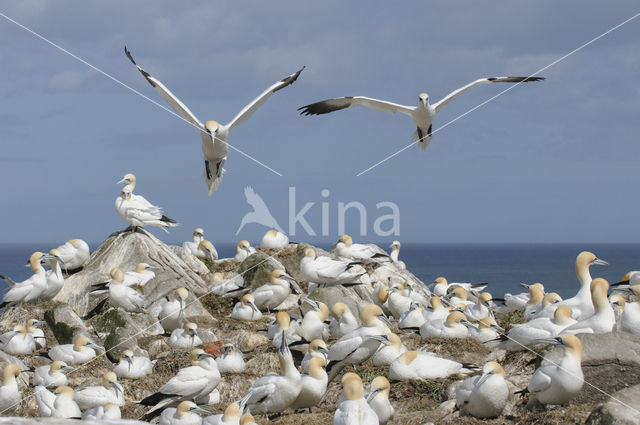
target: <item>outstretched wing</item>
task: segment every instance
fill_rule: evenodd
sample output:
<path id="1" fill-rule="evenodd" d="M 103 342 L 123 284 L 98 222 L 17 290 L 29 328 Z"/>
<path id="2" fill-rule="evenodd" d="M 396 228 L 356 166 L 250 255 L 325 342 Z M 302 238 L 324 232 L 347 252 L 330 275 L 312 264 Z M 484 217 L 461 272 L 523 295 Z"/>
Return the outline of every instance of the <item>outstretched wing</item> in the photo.
<path id="1" fill-rule="evenodd" d="M 125 53 L 129 59 L 138 69 L 144 77 L 173 109 L 178 114 L 184 119 L 190 123 L 195 125 L 204 130 L 204 126 L 189 109 L 189 108 L 180 101 L 164 84 L 154 77 L 152 76 L 137 64 L 133 58 L 129 50 L 125 47 Z"/>
<path id="2" fill-rule="evenodd" d="M 389 113 L 393 113 L 400 112 L 409 115 L 411 115 L 415 108 L 381 100 L 360 96 L 350 97 L 345 97 L 330 99 L 311 104 L 298 108 L 301 115 L 320 115 L 347 108 L 362 105 L 374 110 Z"/>
<path id="3" fill-rule="evenodd" d="M 452 100 L 474 87 L 480 84 L 504 82 L 507 83 L 519 83 L 537 81 L 541 81 L 545 79 L 542 77 L 490 77 L 488 78 L 482 78 L 474 81 L 452 92 L 438 102 L 433 105 L 437 113 Z"/>
<path id="4" fill-rule="evenodd" d="M 305 67 L 300 69 L 300 70 L 273 84 L 240 111 L 229 124 L 230 129 L 240 125 L 247 121 L 253 114 L 257 110 L 266 102 L 271 95 L 277 91 L 290 85 L 297 80 L 298 77 Z"/>
<path id="5" fill-rule="evenodd" d="M 264 201 L 259 195 L 255 193 L 251 186 L 247 186 L 244 191 L 247 202 L 251 205 L 256 212 L 262 211 L 266 211 L 270 215 L 269 210 Z"/>

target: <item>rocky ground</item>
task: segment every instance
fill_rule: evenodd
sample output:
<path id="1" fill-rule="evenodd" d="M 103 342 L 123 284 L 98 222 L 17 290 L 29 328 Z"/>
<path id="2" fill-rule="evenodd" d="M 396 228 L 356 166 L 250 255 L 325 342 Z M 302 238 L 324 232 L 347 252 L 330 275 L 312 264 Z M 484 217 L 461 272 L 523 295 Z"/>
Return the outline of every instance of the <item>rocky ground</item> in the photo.
<path id="1" fill-rule="evenodd" d="M 282 267 L 299 282 L 301 289 L 307 290 L 307 282 L 302 281 L 299 271 L 299 262 L 306 245 L 296 245 L 281 251 L 258 252 L 239 264 L 229 260 L 205 264 L 187 254 L 179 247 L 167 246 L 151 235 L 131 232 L 112 234 L 94 254 L 85 270 L 69 277 L 63 290 L 52 302 L 9 308 L 0 313 L 0 330 L 4 332 L 28 318 L 45 319 L 48 325 L 44 327 L 49 346 L 70 342 L 76 334 L 86 334 L 109 351 L 70 374 L 70 383 L 73 387 L 96 383 L 104 372 L 110 370 L 122 351 L 128 348 L 158 359 L 153 375 L 137 380 L 121 380 L 127 400 L 122 417 L 136 419 L 145 411 L 135 402 L 156 390 L 188 362 L 187 350 L 173 350 L 166 343 L 167 338 L 154 320 L 153 313 L 165 295 L 182 285 L 191 291 L 186 317 L 197 324 L 200 335 L 213 351 L 218 345 L 213 342 L 233 343 L 245 353 L 247 370 L 240 374 L 224 375 L 219 387 L 222 402 L 208 408 L 215 413 L 221 413 L 228 404 L 241 398 L 253 381 L 268 373 L 278 371 L 277 354 L 261 331 L 266 330 L 269 318 L 250 323 L 227 318 L 235 301 L 205 293 L 213 271 L 234 271 L 242 273 L 249 287 L 265 283 L 268 275 L 275 267 Z M 625 408 L 609 399 L 608 393 L 632 406 L 640 406 L 640 338 L 627 334 L 581 335 L 584 347 L 583 368 L 587 383 L 573 404 L 543 411 L 530 411 L 525 406 L 525 401 L 513 396 L 502 417 L 492 420 L 482 420 L 461 416 L 454 408 L 455 378 L 439 381 L 393 382 L 390 399 L 397 413 L 391 424 L 424 424 L 430 422 L 441 424 L 591 424 L 640 423 L 637 417 L 629 422 L 615 422 L 611 418 L 625 416 Z M 395 329 L 408 349 L 423 348 L 453 360 L 481 365 L 490 360 L 497 360 L 503 365 L 514 392 L 525 387 L 540 360 L 535 354 L 528 352 L 513 353 L 493 352 L 471 339 L 452 340 L 426 339 Z M 139 261 L 160 267 L 156 277 L 145 286 L 144 293 L 150 302 L 148 314 L 132 314 L 105 306 L 95 310 L 103 297 L 87 295 L 91 284 L 105 281 L 110 269 L 117 266 L 132 270 Z M 322 403 L 310 412 L 287 412 L 271 422 L 278 424 L 331 423 L 340 389 L 338 378 L 330 386 Z M 308 295 L 330 305 L 339 300 L 347 303 L 357 315 L 358 307 L 372 301 L 370 290 L 363 284 L 357 287 L 317 289 Z M 20 377 L 24 398 L 15 416 L 37 417 L 29 374 L 23 373 Z M 366 386 L 376 375 L 388 375 L 388 368 L 374 367 L 369 362 L 356 369 Z M 16 361 L 25 366 L 36 366 L 46 363 L 42 358 L 27 356 L 12 357 L 0 352 L 1 362 Z M 296 300 L 292 297 L 285 305 L 300 316 Z M 501 324 L 506 326 L 517 314 L 500 317 Z M 556 350 L 542 353 L 552 359 L 561 354 Z M 267 423 L 266 418 L 257 418 L 259 423 Z M 633 418 L 632 412 L 627 409 L 626 416 Z M 90 312 L 94 316 L 82 318 Z M 408 273 L 407 278 L 417 279 Z"/>

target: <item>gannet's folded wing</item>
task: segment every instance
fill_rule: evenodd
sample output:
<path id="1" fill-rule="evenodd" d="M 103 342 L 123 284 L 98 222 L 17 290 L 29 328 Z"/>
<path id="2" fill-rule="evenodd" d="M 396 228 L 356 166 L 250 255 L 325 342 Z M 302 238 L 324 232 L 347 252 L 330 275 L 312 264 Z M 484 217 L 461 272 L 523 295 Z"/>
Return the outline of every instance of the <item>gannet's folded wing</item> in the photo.
<path id="1" fill-rule="evenodd" d="M 279 81 L 273 84 L 247 105 L 237 114 L 229 124 L 229 127 L 232 128 L 241 125 L 249 119 L 257 109 L 259 109 L 268 99 L 271 95 L 277 91 L 290 85 L 297 80 L 298 77 L 305 67 Z"/>
<path id="2" fill-rule="evenodd" d="M 363 337 L 359 335 L 355 336 L 350 336 L 347 334 L 331 346 L 328 357 L 331 362 L 343 360 L 353 352 L 360 347 L 363 341 Z"/>
<path id="3" fill-rule="evenodd" d="M 191 366 L 179 370 L 178 374 L 171 379 L 159 389 L 159 392 L 169 395 L 190 396 L 199 392 L 208 385 L 208 380 L 204 374 L 202 368 L 195 366 Z"/>
<path id="4" fill-rule="evenodd" d="M 183 103 L 161 82 L 159 80 L 152 76 L 137 64 L 133 58 L 129 50 L 125 47 L 125 53 L 130 60 L 138 69 L 144 77 L 173 109 L 177 114 L 190 123 L 195 125 L 204 130 L 204 126 L 195 116 L 184 103 Z"/>
<path id="5" fill-rule="evenodd" d="M 482 78 L 474 81 L 450 93 L 441 100 L 433 105 L 437 113 L 452 100 L 466 92 L 472 88 L 480 84 L 501 82 L 512 83 L 519 83 L 545 80 L 543 77 L 491 77 L 487 78 Z"/>
<path id="6" fill-rule="evenodd" d="M 550 376 L 546 373 L 546 369 L 543 367 L 536 370 L 528 386 L 529 392 L 534 393 L 543 391 L 549 388 L 552 380 Z"/>
<path id="7" fill-rule="evenodd" d="M 390 102 L 362 96 L 345 97 L 330 99 L 311 104 L 298 108 L 302 115 L 315 115 L 324 114 L 347 108 L 361 105 L 381 112 L 392 113 L 400 112 L 411 116 L 415 108 Z"/>

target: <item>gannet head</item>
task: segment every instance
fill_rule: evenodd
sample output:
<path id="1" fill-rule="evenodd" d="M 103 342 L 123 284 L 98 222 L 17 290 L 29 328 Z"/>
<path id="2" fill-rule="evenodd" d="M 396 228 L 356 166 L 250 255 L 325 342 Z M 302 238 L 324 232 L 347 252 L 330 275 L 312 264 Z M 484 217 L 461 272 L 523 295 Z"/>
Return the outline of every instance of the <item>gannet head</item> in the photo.
<path id="1" fill-rule="evenodd" d="M 197 334 L 197 324 L 196 324 L 192 322 L 188 322 L 184 325 L 183 329 L 184 335 L 188 335 L 194 338 Z"/>
<path id="2" fill-rule="evenodd" d="M 390 394 L 390 384 L 388 380 L 383 376 L 378 376 L 370 383 L 370 393 L 367 399 L 367 403 L 379 394 L 381 394 L 388 399 Z"/>
<path id="3" fill-rule="evenodd" d="M 224 414 L 222 420 L 225 421 L 232 420 L 232 418 L 240 418 L 242 413 L 240 406 L 238 403 L 235 402 L 229 405 L 228 405 L 224 412 Z"/>
<path id="4" fill-rule="evenodd" d="M 124 274 L 123 270 L 117 267 L 116 268 L 112 268 L 110 272 L 110 276 L 112 280 L 111 284 L 122 284 L 124 280 Z"/>
<path id="5" fill-rule="evenodd" d="M 437 285 L 440 284 L 448 285 L 448 282 L 446 278 L 444 277 L 437 277 L 433 282 L 433 284 Z"/>
<path id="6" fill-rule="evenodd" d="M 246 240 L 241 240 L 237 245 L 237 251 L 240 252 L 243 250 L 247 252 L 248 253 L 250 253 L 250 243 Z"/>
<path id="7" fill-rule="evenodd" d="M 343 243 L 348 247 L 350 247 L 352 244 L 352 238 L 348 235 L 344 234 L 339 238 L 338 243 L 342 242 Z"/>
<path id="8" fill-rule="evenodd" d="M 147 269 L 151 269 L 154 268 L 146 263 L 139 263 L 136 265 L 135 272 L 138 273 L 144 273 Z"/>
<path id="9" fill-rule="evenodd" d="M 45 255 L 41 252 L 35 252 L 30 256 L 29 265 L 31 269 L 32 269 L 34 273 L 38 273 L 42 268 L 42 263 L 43 263 L 45 259 Z"/>
<path id="10" fill-rule="evenodd" d="M 316 257 L 316 254 L 314 249 L 312 248 L 306 248 L 304 252 L 304 257 L 309 257 L 313 259 L 317 258 Z"/>
<path id="11" fill-rule="evenodd" d="M 310 359 L 308 367 L 308 375 L 315 378 L 320 378 L 323 373 L 323 369 L 326 364 L 326 361 L 324 357 L 314 357 Z"/>
<path id="12" fill-rule="evenodd" d="M 211 120 L 210 121 L 206 121 L 205 126 L 205 127 L 210 133 L 214 133 L 217 132 L 220 127 L 220 125 L 217 121 Z"/>
<path id="13" fill-rule="evenodd" d="M 610 295 L 609 300 L 612 306 L 617 307 L 621 310 L 623 311 L 626 304 L 626 300 L 621 295 L 615 294 L 611 296 Z"/>
<path id="14" fill-rule="evenodd" d="M 487 307 L 491 307 L 492 295 L 488 292 L 484 292 L 479 295 L 478 300 L 478 302 L 477 300 L 478 305 L 483 305 Z"/>
<path id="15" fill-rule="evenodd" d="M 609 284 L 605 279 L 601 278 L 597 278 L 592 281 L 590 286 L 591 296 L 594 307 L 596 311 L 602 311 L 602 310 L 610 307 L 608 302 L 607 293 L 609 288 Z"/>
<path id="16" fill-rule="evenodd" d="M 420 93 L 418 99 L 419 103 L 423 105 L 425 108 L 428 104 L 429 99 L 429 95 L 428 94 L 423 92 L 424 93 Z"/>
<path id="17" fill-rule="evenodd" d="M 391 325 L 388 318 L 384 314 L 383 310 L 378 306 L 374 304 L 370 304 L 363 308 L 360 314 L 361 322 L 366 326 L 376 326 L 378 320 L 382 321 L 385 324 L 390 327 Z"/>
<path id="18" fill-rule="evenodd" d="M 400 349 L 402 345 L 402 342 L 400 338 L 395 333 L 391 332 L 387 333 L 387 335 L 389 340 L 389 344 L 388 345 L 398 349 Z"/>
<path id="19" fill-rule="evenodd" d="M 417 310 L 421 311 L 423 310 L 422 303 L 418 301 L 412 301 L 410 305 L 410 310 Z"/>
<path id="20" fill-rule="evenodd" d="M 201 228 L 196 228 L 193 232 L 193 237 L 204 237 L 204 230 Z"/>
<path id="21" fill-rule="evenodd" d="M 309 344 L 308 351 L 310 353 L 318 353 L 322 354 L 326 357 L 328 355 L 328 351 L 326 343 L 321 339 L 315 339 Z"/>
<path id="22" fill-rule="evenodd" d="M 490 361 L 484 365 L 482 370 L 482 374 L 480 378 L 476 384 L 476 388 L 482 385 L 486 380 L 495 375 L 500 376 L 503 378 L 506 376 L 504 370 L 500 364 L 494 361 Z"/>
<path id="23" fill-rule="evenodd" d="M 36 319 L 29 319 L 26 321 L 26 325 L 25 327 L 27 332 L 33 332 L 34 328 L 36 328 L 39 326 L 44 325 L 47 323 L 45 321 L 41 321 Z"/>
<path id="24" fill-rule="evenodd" d="M 278 233 L 276 230 L 273 229 L 266 231 L 266 235 L 270 235 L 272 237 L 276 237 Z"/>
<path id="25" fill-rule="evenodd" d="M 255 304 L 255 299 L 253 295 L 251 294 L 246 294 L 241 298 L 241 302 L 245 305 L 249 305 L 256 313 L 260 313 L 260 311 L 256 305 Z"/>
<path id="26" fill-rule="evenodd" d="M 543 308 L 551 304 L 554 304 L 559 302 L 563 300 L 562 299 L 557 293 L 553 292 L 544 295 L 541 305 Z"/>
<path id="27" fill-rule="evenodd" d="M 447 317 L 445 323 L 447 326 L 451 326 L 463 322 L 467 322 L 464 313 L 460 312 L 461 311 L 453 310 Z"/>
<path id="28" fill-rule="evenodd" d="M 132 193 L 131 186 L 127 185 L 121 191 L 119 196 L 124 200 L 130 200 L 132 195 Z"/>
<path id="29" fill-rule="evenodd" d="M 457 286 L 456 286 L 451 293 L 452 295 L 450 296 L 455 297 L 456 297 L 462 300 L 467 300 L 467 292 L 464 288 Z"/>
<path id="30" fill-rule="evenodd" d="M 278 329 L 283 330 L 288 328 L 290 324 L 290 317 L 288 313 L 284 312 L 280 312 L 276 313 L 275 319 L 278 325 Z"/>
<path id="31" fill-rule="evenodd" d="M 71 387 L 67 386 L 60 386 L 55 389 L 54 393 L 59 395 L 63 395 L 69 397 L 70 399 L 74 399 L 75 397 L 75 392 Z"/>
<path id="32" fill-rule="evenodd" d="M 188 294 L 189 294 L 187 289 L 183 287 L 179 287 L 181 288 L 177 288 L 174 292 L 176 299 L 182 303 L 188 298 Z"/>
<path id="33" fill-rule="evenodd" d="M 572 313 L 572 309 L 568 306 L 563 305 L 557 307 L 554 313 L 554 322 L 561 324 L 562 324 L 568 321 L 571 321 L 573 312 Z"/>
<path id="34" fill-rule="evenodd" d="M 528 302 L 528 304 L 532 305 L 536 304 L 542 300 L 544 296 L 544 286 L 540 283 L 534 283 L 533 285 L 529 285 L 528 288 L 530 298 Z"/>
<path id="35" fill-rule="evenodd" d="M 240 425 L 250 425 L 255 424 L 255 420 L 253 416 L 249 413 L 245 413 L 240 419 Z"/>
<path id="36" fill-rule="evenodd" d="M 577 256 L 575 268 L 576 274 L 578 278 L 582 285 L 587 284 L 590 279 L 589 268 L 592 265 L 609 265 L 607 262 L 596 257 L 592 252 L 584 251 Z"/>
<path id="37" fill-rule="evenodd" d="M 68 241 L 73 247 L 78 248 L 82 247 L 86 244 L 83 240 L 75 238 Z"/>
<path id="38" fill-rule="evenodd" d="M 54 248 L 49 251 L 49 254 L 51 258 L 61 264 L 64 264 L 64 262 L 61 258 L 61 255 L 58 249 Z"/>
<path id="39" fill-rule="evenodd" d="M 378 292 L 377 296 L 378 300 L 381 304 L 384 304 L 387 300 L 390 294 L 388 286 L 383 284 L 379 289 Z"/>
<path id="40" fill-rule="evenodd" d="M 443 308 L 443 306 L 441 300 L 438 296 L 434 295 L 429 299 L 429 303 L 432 309 L 434 310 L 438 310 L 442 308 Z"/>
<path id="41" fill-rule="evenodd" d="M 215 260 L 215 249 L 210 241 L 206 240 L 202 240 L 197 247 L 201 250 L 206 254 L 209 259 L 214 260 Z"/>
<path id="42" fill-rule="evenodd" d="M 346 400 L 359 400 L 363 399 L 363 395 L 364 391 L 361 378 L 355 373 L 350 373 L 349 375 L 345 374 L 342 381 L 343 390 L 344 396 Z"/>
<path id="43" fill-rule="evenodd" d="M 128 364 L 128 369 L 130 370 L 133 363 L 134 355 L 133 351 L 126 349 L 128 350 L 124 350 L 120 358 L 121 361 L 126 361 Z"/>
<path id="44" fill-rule="evenodd" d="M 180 419 L 187 417 L 192 414 L 202 413 L 205 414 L 211 414 L 211 412 L 205 409 L 200 408 L 194 403 L 190 401 L 183 401 L 177 406 L 176 413 L 176 417 Z"/>
<path id="45" fill-rule="evenodd" d="M 63 368 L 67 367 L 66 363 L 62 361 L 57 360 L 53 362 L 52 362 L 50 366 L 50 374 L 54 374 L 59 373 L 61 369 L 64 370 Z"/>
<path id="46" fill-rule="evenodd" d="M 504 329 L 498 325 L 493 317 L 489 316 L 479 320 L 478 324 L 479 328 L 484 329 L 493 329 L 500 332 L 504 332 Z"/>
<path id="47" fill-rule="evenodd" d="M 416 358 L 419 352 L 415 351 L 407 351 L 399 356 L 399 362 L 400 362 L 405 365 L 410 365 Z"/>
<path id="48" fill-rule="evenodd" d="M 401 247 L 401 243 L 399 241 L 395 240 L 396 241 L 393 241 L 389 248 L 393 251 L 397 250 L 399 251 Z"/>
<path id="49" fill-rule="evenodd" d="M 17 364 L 10 363 L 5 366 L 3 373 L 3 385 L 5 385 L 15 380 L 15 378 L 19 375 L 21 371 Z"/>
<path id="50" fill-rule="evenodd" d="M 103 350 L 103 348 L 94 343 L 85 336 L 83 335 L 78 335 L 73 342 L 75 352 L 76 351 L 78 351 L 83 350 L 87 348 L 91 348 L 95 350 Z"/>
<path id="51" fill-rule="evenodd" d="M 317 303 L 318 307 L 318 314 L 323 322 L 327 319 L 330 313 L 328 308 L 326 304 L 323 303 L 318 301 Z"/>
<path id="52" fill-rule="evenodd" d="M 121 390 L 120 387 L 118 383 L 116 374 L 114 372 L 110 371 L 111 372 L 108 372 L 103 375 L 102 384 L 106 389 L 111 389 L 112 387 L 117 395 Z"/>
<path id="53" fill-rule="evenodd" d="M 331 311 L 332 316 L 338 320 L 339 320 L 342 315 L 348 308 L 346 304 L 341 302 L 337 302 L 332 306 Z"/>
<path id="54" fill-rule="evenodd" d="M 135 187 L 136 182 L 136 178 L 134 174 L 130 173 L 126 174 L 125 175 L 121 180 L 117 182 L 117 184 L 134 185 Z"/>

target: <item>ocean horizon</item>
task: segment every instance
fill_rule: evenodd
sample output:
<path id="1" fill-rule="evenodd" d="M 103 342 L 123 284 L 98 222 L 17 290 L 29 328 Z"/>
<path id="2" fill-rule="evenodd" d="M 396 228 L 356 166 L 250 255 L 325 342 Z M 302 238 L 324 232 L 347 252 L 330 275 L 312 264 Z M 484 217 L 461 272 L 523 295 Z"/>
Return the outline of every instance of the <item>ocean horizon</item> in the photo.
<path id="1" fill-rule="evenodd" d="M 547 292 L 556 292 L 565 298 L 574 294 L 578 289 L 578 284 L 575 274 L 575 257 L 583 250 L 592 251 L 600 258 L 609 262 L 610 266 L 595 266 L 591 268 L 592 277 L 604 277 L 611 283 L 619 281 L 625 273 L 637 269 L 640 256 L 640 244 L 590 243 L 564 243 L 560 244 L 530 243 L 507 243 L 431 244 L 407 243 L 402 245 L 400 259 L 406 263 L 408 269 L 426 284 L 430 284 L 436 277 L 443 276 L 450 282 L 489 282 L 488 291 L 498 298 L 507 292 L 518 293 L 523 291 L 519 283 L 543 283 Z M 30 276 L 30 269 L 25 267 L 32 252 L 49 250 L 55 246 L 47 244 L 5 244 L 0 244 L 0 274 L 8 276 L 17 281 L 24 280 Z M 220 258 L 233 257 L 237 246 L 232 243 L 215 244 Z M 321 249 L 330 250 L 331 244 L 317 244 Z M 0 291 L 4 292 L 8 285 L 3 280 L 0 284 Z M 100 243 L 90 243 L 91 250 L 96 249 Z M 387 244 L 381 244 L 382 249 L 387 249 Z"/>

